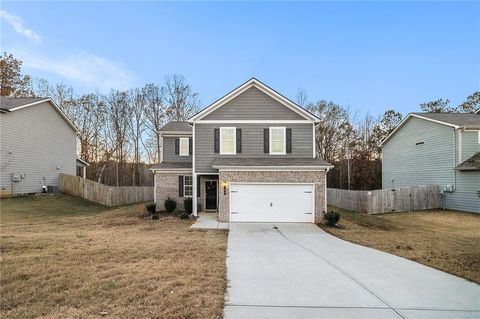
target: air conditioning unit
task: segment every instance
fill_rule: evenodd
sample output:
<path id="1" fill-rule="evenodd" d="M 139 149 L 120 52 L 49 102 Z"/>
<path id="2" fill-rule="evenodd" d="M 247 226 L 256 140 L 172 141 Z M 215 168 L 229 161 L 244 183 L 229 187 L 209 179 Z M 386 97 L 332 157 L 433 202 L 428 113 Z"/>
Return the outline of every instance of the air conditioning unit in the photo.
<path id="1" fill-rule="evenodd" d="M 445 186 L 444 191 L 450 193 L 454 192 L 455 191 L 455 187 L 453 185 L 449 184 Z"/>

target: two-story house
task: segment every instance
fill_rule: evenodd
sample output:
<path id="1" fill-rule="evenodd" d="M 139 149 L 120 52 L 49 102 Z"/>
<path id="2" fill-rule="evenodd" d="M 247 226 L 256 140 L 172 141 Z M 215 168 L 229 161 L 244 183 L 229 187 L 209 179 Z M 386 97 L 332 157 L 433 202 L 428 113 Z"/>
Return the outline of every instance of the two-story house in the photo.
<path id="1" fill-rule="evenodd" d="M 316 157 L 315 125 L 319 122 L 318 118 L 261 82 L 254 78 L 238 87 L 184 122 L 172 122 L 165 125 L 162 130 L 163 148 L 162 161 L 152 167 L 155 177 L 155 199 L 158 209 L 162 209 L 164 200 L 168 197 L 174 198 L 181 207 L 184 197 L 192 197 L 194 216 L 199 211 L 207 211 L 218 212 L 220 222 L 320 222 L 322 215 L 326 210 L 326 174 L 332 165 Z"/>
<path id="2" fill-rule="evenodd" d="M 30 193 L 42 192 L 48 186 L 58 187 L 60 173 L 74 175 L 78 169 L 85 178 L 85 169 L 89 164 L 76 157 L 77 147 L 76 141 L 78 129 L 74 125 L 53 101 L 49 98 L 36 97 L 26 98 L 0 97 L 0 196 L 12 196 Z"/>
<path id="3" fill-rule="evenodd" d="M 394 188 L 418 185 L 439 185 L 443 192 L 445 208 L 480 213 L 480 115 L 478 111 L 474 114 L 410 113 L 382 143 L 382 188 Z"/>

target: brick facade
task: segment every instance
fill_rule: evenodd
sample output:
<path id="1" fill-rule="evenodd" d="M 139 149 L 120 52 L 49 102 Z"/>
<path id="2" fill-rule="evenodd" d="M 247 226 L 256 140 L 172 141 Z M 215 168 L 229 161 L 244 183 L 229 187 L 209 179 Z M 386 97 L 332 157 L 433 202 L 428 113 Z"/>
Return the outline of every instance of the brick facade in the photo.
<path id="1" fill-rule="evenodd" d="M 225 196 L 221 184 L 226 181 L 229 184 L 233 182 L 257 182 L 266 183 L 270 182 L 275 183 L 315 183 L 315 222 L 320 223 L 325 210 L 325 171 L 220 171 L 219 178 L 219 220 L 223 222 L 229 222 L 229 193 L 228 189 Z"/>
<path id="2" fill-rule="evenodd" d="M 177 209 L 183 209 L 183 196 L 181 199 L 179 196 L 179 175 L 188 175 L 186 174 L 172 173 L 156 172 L 154 177 L 155 181 L 155 188 L 156 196 L 157 210 L 164 210 L 164 202 L 169 196 L 177 202 Z"/>

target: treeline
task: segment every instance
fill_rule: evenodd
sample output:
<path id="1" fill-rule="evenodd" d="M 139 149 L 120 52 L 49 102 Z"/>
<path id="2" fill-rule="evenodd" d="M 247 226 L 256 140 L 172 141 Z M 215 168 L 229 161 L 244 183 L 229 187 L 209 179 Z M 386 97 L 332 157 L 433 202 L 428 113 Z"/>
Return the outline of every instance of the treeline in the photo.
<path id="1" fill-rule="evenodd" d="M 148 169 L 151 164 L 159 161 L 161 147 L 160 128 L 169 121 L 184 121 L 200 109 L 199 97 L 183 76 L 177 74 L 166 76 L 160 84 L 153 83 L 137 88 L 121 91 L 112 89 L 108 94 L 93 93 L 77 94 L 72 87 L 62 84 L 51 84 L 43 79 L 34 79 L 21 73 L 21 62 L 12 55 L 5 52 L 0 61 L 1 72 L 0 83 L 0 95 L 5 96 L 25 97 L 30 96 L 51 97 L 79 129 L 78 144 L 78 155 L 92 165 L 87 169 L 87 178 L 110 185 L 152 185 L 152 178 Z M 368 114 L 361 117 L 349 109 L 334 103 L 323 100 L 311 103 L 306 92 L 300 89 L 296 99 L 298 104 L 318 116 L 321 120 L 316 129 L 317 155 L 336 166 L 328 175 L 328 186 L 338 188 L 363 189 L 374 189 L 381 188 L 381 151 L 378 145 L 394 128 L 402 120 L 402 115 L 391 108 L 378 118 Z M 450 107 L 448 100 L 439 100 L 421 104 L 421 110 L 429 112 L 471 112 L 480 106 L 480 92 L 475 92 L 463 103 L 456 108 Z"/>

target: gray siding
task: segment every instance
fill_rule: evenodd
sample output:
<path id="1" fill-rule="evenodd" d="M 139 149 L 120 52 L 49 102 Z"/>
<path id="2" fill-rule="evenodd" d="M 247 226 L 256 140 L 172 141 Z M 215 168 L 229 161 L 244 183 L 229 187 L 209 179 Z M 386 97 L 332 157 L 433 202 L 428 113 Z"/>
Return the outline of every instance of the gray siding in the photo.
<path id="1" fill-rule="evenodd" d="M 211 167 L 212 163 L 215 158 L 231 157 L 240 158 L 249 158 L 247 157 L 262 158 L 268 157 L 277 158 L 287 157 L 296 158 L 313 158 L 313 124 L 309 123 L 301 124 L 235 124 L 227 124 L 223 125 L 215 124 L 203 124 L 195 123 L 195 171 L 198 173 L 209 173 L 218 171 Z M 292 129 L 292 153 L 284 155 L 271 155 L 263 153 L 263 130 L 270 126 L 284 126 Z M 242 153 L 234 155 L 221 155 L 214 152 L 214 128 L 218 128 L 222 126 L 232 126 L 242 129 Z"/>
<path id="2" fill-rule="evenodd" d="M 462 158 L 458 161 L 462 162 L 466 160 L 475 154 L 475 153 L 480 152 L 480 147 L 478 134 L 480 134 L 476 131 L 464 131 L 462 134 Z"/>
<path id="3" fill-rule="evenodd" d="M 11 173 L 24 173 L 26 177 L 22 183 L 15 183 L 14 193 L 25 193 L 40 192 L 44 176 L 48 185 L 58 186 L 59 178 L 59 173 L 76 175 L 76 134 L 55 109 L 47 102 L 42 104 L 29 107 L 9 113 L 0 113 L 1 152 L 11 152 L 11 160 L 6 168 L 1 171 L 1 187 L 3 193 L 10 193 L 12 189 Z M 2 153 L 2 165 L 5 159 Z"/>
<path id="4" fill-rule="evenodd" d="M 261 91 L 253 87 L 238 96 L 203 118 L 202 120 L 258 120 L 262 119 L 277 120 L 305 120 L 302 116 L 283 105 Z"/>
<path id="5" fill-rule="evenodd" d="M 480 199 L 476 193 L 480 186 L 479 172 L 459 172 L 453 169 L 458 164 L 457 133 L 451 127 L 412 117 L 383 147 L 382 176 L 382 188 L 393 188 L 409 186 L 435 184 L 443 187 L 449 184 L 454 185 L 456 180 L 456 191 L 452 193 L 447 193 L 445 199 L 446 208 L 451 209 L 480 212 Z M 425 142 L 419 146 L 414 144 L 418 142 Z"/>
<path id="6" fill-rule="evenodd" d="M 163 153 L 164 151 L 163 157 L 163 161 L 166 162 L 192 162 L 192 157 L 191 155 L 187 156 L 180 156 L 175 154 L 175 139 L 178 137 L 164 137 L 163 140 L 163 148 L 164 146 Z M 191 136 L 186 136 L 184 137 L 188 138 Z"/>

